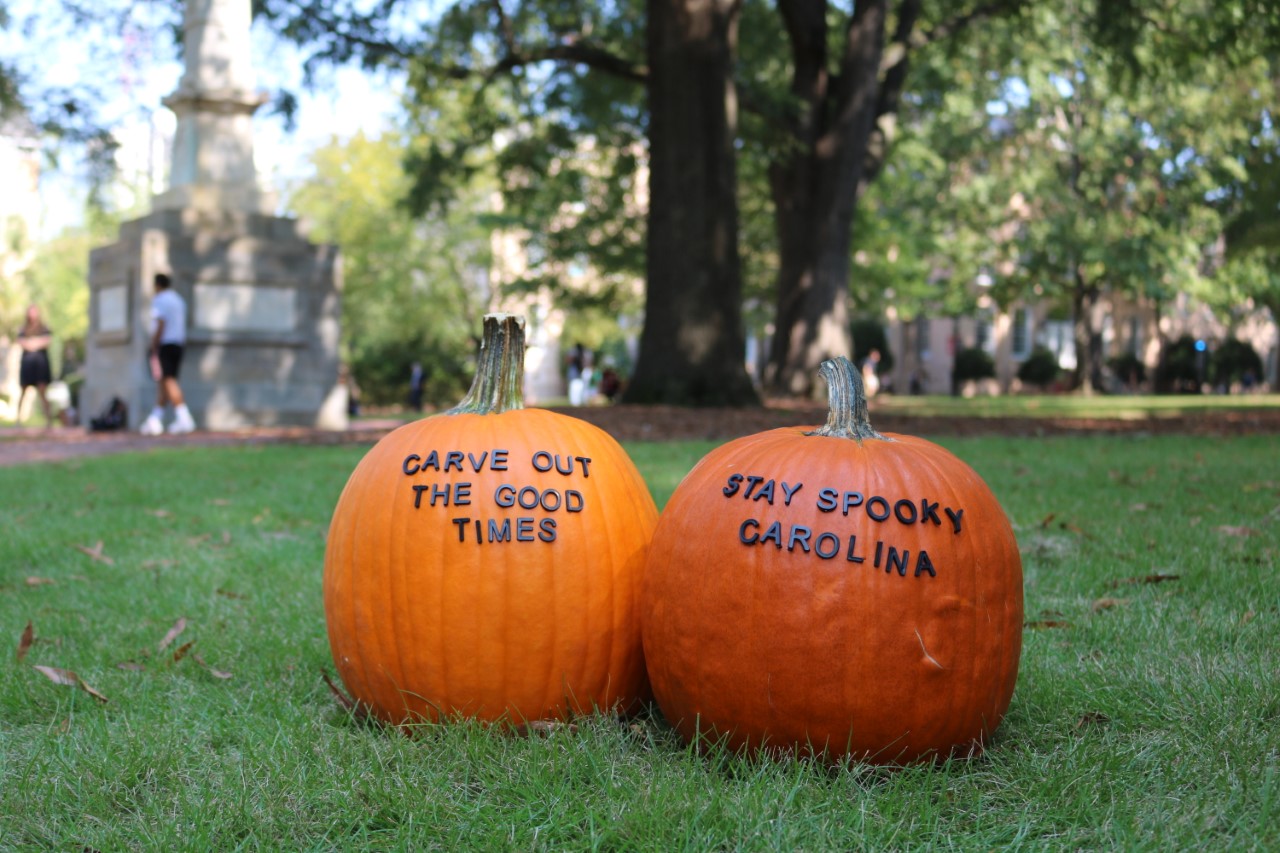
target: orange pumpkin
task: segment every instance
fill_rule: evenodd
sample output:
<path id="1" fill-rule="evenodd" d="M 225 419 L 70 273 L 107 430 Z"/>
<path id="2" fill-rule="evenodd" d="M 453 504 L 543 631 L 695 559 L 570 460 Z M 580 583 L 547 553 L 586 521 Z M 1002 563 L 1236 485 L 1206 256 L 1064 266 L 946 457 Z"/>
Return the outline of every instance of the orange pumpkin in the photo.
<path id="1" fill-rule="evenodd" d="M 476 381 L 464 402 L 450 412 L 404 425 L 380 440 L 356 467 L 335 508 L 326 548 L 323 589 L 328 635 L 338 672 L 355 699 L 389 722 L 459 716 L 517 724 L 601 709 L 625 708 L 649 697 L 637 622 L 639 582 L 657 512 L 647 487 L 623 449 L 603 431 L 578 419 L 543 410 L 522 409 L 523 318 L 509 315 L 488 315 Z"/>
<path id="2" fill-rule="evenodd" d="M 707 738 L 739 751 L 766 748 L 887 764 L 980 749 L 1006 713 L 1018 671 L 1023 613 L 1021 560 L 1010 522 L 978 474 L 947 451 L 918 437 L 879 434 L 870 426 L 859 373 L 842 357 L 821 366 L 831 393 L 831 414 L 825 428 L 782 428 L 732 441 L 709 453 L 683 480 L 664 509 L 651 546 L 642 595 L 644 647 L 654 694 L 667 719 L 688 739 Z"/>

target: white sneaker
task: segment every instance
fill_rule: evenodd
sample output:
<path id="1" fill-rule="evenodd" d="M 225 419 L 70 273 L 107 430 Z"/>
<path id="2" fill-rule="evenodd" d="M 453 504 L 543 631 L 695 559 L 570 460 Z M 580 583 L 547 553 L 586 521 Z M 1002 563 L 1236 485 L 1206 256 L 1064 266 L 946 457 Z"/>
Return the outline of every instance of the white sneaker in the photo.
<path id="1" fill-rule="evenodd" d="M 152 415 L 147 417 L 141 425 L 139 430 L 141 434 L 151 436 L 161 435 L 164 431 L 163 425 L 159 418 Z"/>
<path id="2" fill-rule="evenodd" d="M 196 426 L 194 421 L 189 415 L 185 416 L 178 414 L 168 428 L 168 433 L 172 435 L 189 433 L 195 430 Z"/>

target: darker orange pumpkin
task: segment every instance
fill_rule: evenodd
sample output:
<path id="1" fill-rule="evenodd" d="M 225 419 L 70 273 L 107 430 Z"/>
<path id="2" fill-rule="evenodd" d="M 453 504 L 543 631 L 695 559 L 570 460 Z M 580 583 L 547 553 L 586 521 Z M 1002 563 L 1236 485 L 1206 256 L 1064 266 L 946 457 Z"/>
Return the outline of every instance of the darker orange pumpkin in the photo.
<path id="1" fill-rule="evenodd" d="M 468 398 L 451 412 L 401 426 L 377 443 L 355 469 L 334 510 L 326 549 L 323 588 L 328 637 L 340 676 L 357 701 L 389 722 L 461 716 L 516 724 L 601 709 L 627 708 L 648 697 L 638 622 L 639 582 L 657 512 L 646 486 L 623 449 L 603 431 L 576 418 L 522 407 L 523 319 L 507 315 L 486 316 L 480 368 Z"/>
<path id="2" fill-rule="evenodd" d="M 1020 654 L 1023 605 L 1021 560 L 1009 521 L 988 487 L 973 470 L 943 448 L 916 437 L 878 434 L 868 424 L 860 377 L 845 358 L 822 365 L 832 396 L 832 413 L 825 428 L 782 428 L 730 442 L 707 455 L 680 484 L 662 513 L 649 554 L 642 596 L 644 647 L 654 694 L 666 717 L 686 738 L 725 742 L 736 751 L 765 748 L 882 763 L 901 763 L 981 749 L 1004 716 L 1013 694 Z"/>

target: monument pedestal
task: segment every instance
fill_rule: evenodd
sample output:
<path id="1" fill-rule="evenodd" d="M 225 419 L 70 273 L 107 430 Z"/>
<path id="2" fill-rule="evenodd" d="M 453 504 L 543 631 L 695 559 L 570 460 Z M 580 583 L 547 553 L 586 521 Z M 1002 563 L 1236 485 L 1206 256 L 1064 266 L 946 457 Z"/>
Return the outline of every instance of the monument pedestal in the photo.
<path id="1" fill-rule="evenodd" d="M 187 302 L 188 340 L 180 375 L 180 384 L 199 428 L 216 430 L 258 426 L 302 426 L 344 430 L 347 425 L 347 392 L 339 376 L 340 266 L 337 247 L 309 243 L 298 221 L 239 210 L 162 209 L 122 225 L 118 242 L 90 252 L 90 324 L 81 411 L 91 418 L 115 395 L 128 403 L 130 429 L 136 429 L 154 406 L 157 387 L 149 371 L 150 306 L 155 273 L 170 273 L 174 289 Z"/>

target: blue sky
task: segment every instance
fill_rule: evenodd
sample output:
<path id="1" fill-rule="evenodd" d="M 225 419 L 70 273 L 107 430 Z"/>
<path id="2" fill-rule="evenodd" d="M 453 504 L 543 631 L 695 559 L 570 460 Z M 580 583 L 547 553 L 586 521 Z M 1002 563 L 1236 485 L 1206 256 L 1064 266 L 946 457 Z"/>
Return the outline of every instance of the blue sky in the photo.
<path id="1" fill-rule="evenodd" d="M 43 0 L 10 0 L 11 25 L 0 33 L 0 56 L 16 59 L 23 72 L 47 86 L 78 86 L 91 79 L 104 96 L 100 114 L 126 147 L 125 156 L 144 163 L 149 124 L 162 130 L 172 126 L 172 119 L 160 100 L 176 88 L 182 69 L 173 46 L 157 20 L 148 20 L 148 4 L 134 4 L 135 18 L 123 36 L 106 28 L 77 29 L 52 11 L 58 6 Z M 294 131 L 286 131 L 282 117 L 269 115 L 265 107 L 255 118 L 255 156 L 262 181 L 279 192 L 308 175 L 307 154 L 335 136 L 346 139 L 361 130 L 372 135 L 385 128 L 397 109 L 400 81 L 350 68 L 323 71 L 313 91 L 302 90 L 301 54 L 291 45 L 283 44 L 264 27 L 256 24 L 252 35 L 258 87 L 271 95 L 288 88 L 300 98 Z M 42 236 L 49 236 L 78 220 L 86 188 L 74 158 L 64 158 L 56 170 L 47 166 L 41 177 Z"/>

